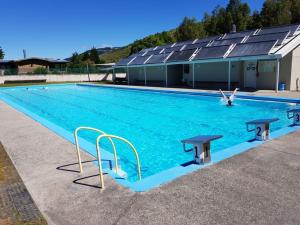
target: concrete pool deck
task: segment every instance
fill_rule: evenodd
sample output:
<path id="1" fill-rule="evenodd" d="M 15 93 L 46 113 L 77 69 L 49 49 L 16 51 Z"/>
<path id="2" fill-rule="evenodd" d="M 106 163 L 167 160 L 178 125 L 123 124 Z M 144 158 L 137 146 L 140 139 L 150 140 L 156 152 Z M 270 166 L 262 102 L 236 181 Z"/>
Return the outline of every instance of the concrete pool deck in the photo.
<path id="1" fill-rule="evenodd" d="M 106 189 L 102 191 L 92 186 L 98 184 L 97 168 L 91 163 L 84 163 L 85 172 L 81 175 L 77 172 L 77 165 L 66 165 L 76 163 L 76 156 L 74 146 L 67 141 L 33 120 L 4 103 L 0 101 L 0 140 L 8 153 L 32 197 L 49 224 L 177 224 L 300 224 L 300 137 L 300 132 L 296 132 L 264 144 L 251 150 L 206 168 L 179 178 L 174 181 L 160 187 L 144 193 L 135 193 L 115 183 L 109 176 L 105 176 Z M 93 160 L 89 155 L 84 154 L 84 160 Z"/>

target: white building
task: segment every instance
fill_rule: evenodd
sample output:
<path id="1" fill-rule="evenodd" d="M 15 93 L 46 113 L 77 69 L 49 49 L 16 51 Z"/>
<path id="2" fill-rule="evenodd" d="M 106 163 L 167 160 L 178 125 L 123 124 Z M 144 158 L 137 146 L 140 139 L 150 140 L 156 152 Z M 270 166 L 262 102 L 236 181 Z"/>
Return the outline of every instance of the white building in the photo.
<path id="1" fill-rule="evenodd" d="M 241 32 L 234 32 L 218 36 L 194 40 L 146 49 L 119 61 L 114 67 L 114 71 L 125 70 L 128 84 L 135 85 L 140 85 L 181 86 L 185 85 L 196 88 L 224 88 L 225 85 L 229 90 L 235 87 L 254 89 L 273 89 L 277 91 L 279 86 L 284 83 L 286 90 L 298 90 L 300 83 L 300 24 L 293 25 L 265 28 Z"/>

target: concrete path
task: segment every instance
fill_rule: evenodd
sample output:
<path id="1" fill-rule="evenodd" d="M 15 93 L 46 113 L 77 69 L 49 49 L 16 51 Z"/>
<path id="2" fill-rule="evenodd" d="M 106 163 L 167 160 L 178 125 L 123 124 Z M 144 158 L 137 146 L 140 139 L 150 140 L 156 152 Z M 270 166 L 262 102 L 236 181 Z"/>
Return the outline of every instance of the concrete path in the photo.
<path id="1" fill-rule="evenodd" d="M 75 163 L 76 157 L 73 145 L 36 122 L 2 102 L 0 102 L 0 140 L 11 158 L 26 186 L 40 210 L 50 224 L 64 225 L 81 224 L 101 224 L 105 225 L 116 224 L 179 224 L 231 224 L 270 224 L 274 225 L 291 224 L 300 224 L 300 132 L 296 132 L 276 140 L 271 141 L 245 153 L 223 161 L 220 163 L 182 177 L 168 184 L 145 193 L 135 193 L 116 184 L 109 176 L 105 176 L 106 190 L 102 191 L 96 188 L 80 184 L 98 185 L 97 169 L 90 163 L 84 164 L 85 172 L 82 176 L 77 171 L 77 165 L 61 167 L 65 165 Z M 84 160 L 92 159 L 85 153 Z M 77 180 L 84 177 L 87 179 Z"/>

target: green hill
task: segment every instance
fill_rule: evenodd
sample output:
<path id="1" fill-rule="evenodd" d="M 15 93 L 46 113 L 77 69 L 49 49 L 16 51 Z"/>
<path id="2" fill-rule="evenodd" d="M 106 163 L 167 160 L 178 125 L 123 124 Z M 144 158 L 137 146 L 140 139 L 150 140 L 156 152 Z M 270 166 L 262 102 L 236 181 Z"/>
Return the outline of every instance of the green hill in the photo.
<path id="1" fill-rule="evenodd" d="M 100 54 L 99 55 L 101 61 L 108 63 L 112 62 L 116 62 L 123 58 L 124 58 L 130 55 L 131 50 L 131 46 L 125 46 L 127 47 L 122 47 L 111 51 Z"/>

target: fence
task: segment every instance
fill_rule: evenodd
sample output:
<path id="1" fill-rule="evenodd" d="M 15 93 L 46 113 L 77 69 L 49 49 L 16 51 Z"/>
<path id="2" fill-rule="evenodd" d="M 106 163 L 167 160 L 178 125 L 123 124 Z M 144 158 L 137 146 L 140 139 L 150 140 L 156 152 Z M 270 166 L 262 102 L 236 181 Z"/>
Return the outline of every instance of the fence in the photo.
<path id="1" fill-rule="evenodd" d="M 35 70 L 31 71 L 33 72 L 22 73 L 17 70 L 19 69 L 0 69 L 0 75 L 10 76 L 13 75 L 21 75 L 19 74 L 26 75 L 34 75 L 49 74 L 49 75 L 53 74 L 58 75 L 63 74 L 61 75 L 68 74 L 73 74 L 71 75 L 78 74 L 96 74 L 105 73 L 107 72 L 100 70 L 103 68 L 93 67 L 86 67 L 74 68 L 68 67 L 60 69 L 61 68 L 50 68 L 48 69 L 39 67 L 43 69 Z"/>

